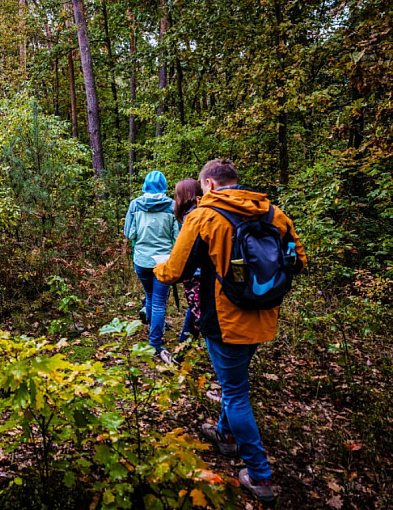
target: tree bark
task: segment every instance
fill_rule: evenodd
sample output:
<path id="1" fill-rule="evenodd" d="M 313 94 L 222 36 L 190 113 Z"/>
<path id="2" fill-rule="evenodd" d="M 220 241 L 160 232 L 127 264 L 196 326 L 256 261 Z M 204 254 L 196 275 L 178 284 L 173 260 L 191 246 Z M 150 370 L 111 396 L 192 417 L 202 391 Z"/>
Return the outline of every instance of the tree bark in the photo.
<path id="1" fill-rule="evenodd" d="M 289 180 L 288 170 L 289 168 L 288 150 L 287 131 L 287 113 L 283 111 L 279 114 L 278 121 L 279 126 L 278 129 L 279 155 L 280 184 L 288 184 Z M 283 101 L 280 101 L 282 109 L 284 106 L 284 98 Z"/>
<path id="2" fill-rule="evenodd" d="M 279 67 L 277 81 L 276 79 L 277 86 L 279 110 L 278 121 L 278 134 L 279 156 L 279 178 L 280 184 L 288 184 L 289 180 L 289 161 L 288 152 L 287 129 L 287 114 L 285 110 L 286 99 L 285 84 L 283 77 L 285 74 L 285 56 L 281 47 L 286 47 L 286 40 L 281 34 L 281 25 L 283 22 L 282 8 L 279 0 L 275 0 L 274 5 L 276 24 L 276 35 L 275 39 L 276 47 L 276 51 Z"/>
<path id="3" fill-rule="evenodd" d="M 106 0 L 102 0 L 102 10 L 104 23 L 105 43 L 107 49 L 110 77 L 110 82 L 112 94 L 114 105 L 114 110 L 113 108 L 115 118 L 116 136 L 119 148 L 121 142 L 120 129 L 120 119 L 118 103 L 118 98 L 116 82 L 115 77 L 115 65 L 113 56 L 111 38 L 110 40 L 109 26 L 107 8 Z"/>
<path id="4" fill-rule="evenodd" d="M 183 89 L 183 74 L 180 60 L 177 55 L 176 60 L 176 70 L 177 86 L 178 108 L 180 121 L 182 125 L 186 125 L 185 112 L 184 104 Z"/>
<path id="5" fill-rule="evenodd" d="M 83 0 L 72 0 L 75 20 L 77 26 L 77 30 L 85 88 L 86 93 L 87 107 L 88 126 L 90 141 L 90 145 L 93 152 L 92 162 L 96 177 L 101 177 L 104 167 L 104 162 L 101 139 L 99 110 L 97 94 L 90 47 L 87 31 L 87 25 L 84 13 Z"/>
<path id="6" fill-rule="evenodd" d="M 71 47 L 67 54 L 68 70 L 69 83 L 70 105 L 70 114 L 72 129 L 72 136 L 76 138 L 78 137 L 78 125 L 77 102 L 76 88 L 75 81 L 75 77 L 74 56 L 72 47 L 73 43 L 72 38 L 70 36 L 69 41 Z M 66 19 L 66 26 L 69 31 L 71 28 L 71 22 L 69 18 Z M 68 3 L 67 10 L 72 17 L 71 6 Z"/>
<path id="7" fill-rule="evenodd" d="M 23 77 L 26 77 L 27 71 L 27 56 L 26 45 L 27 47 L 26 40 L 26 14 L 27 0 L 19 0 L 19 8 L 20 26 L 20 30 L 22 35 L 21 40 L 19 44 L 19 63 L 20 67 Z"/>
<path id="8" fill-rule="evenodd" d="M 163 97 L 163 92 L 167 86 L 167 72 L 166 53 L 162 46 L 163 40 L 166 33 L 168 29 L 169 22 L 168 13 L 167 0 L 160 0 L 160 7 L 162 12 L 162 16 L 160 22 L 160 30 L 159 39 L 161 47 L 161 63 L 159 71 L 159 89 L 161 93 L 160 103 L 157 109 L 157 114 L 158 118 L 156 128 L 156 137 L 162 136 L 164 130 L 164 126 L 161 118 L 160 117 L 166 110 L 166 103 Z"/>
<path id="9" fill-rule="evenodd" d="M 130 101 L 131 107 L 134 107 L 136 103 L 137 93 L 136 68 L 135 61 L 136 63 L 136 36 L 135 19 L 132 13 L 128 10 L 128 14 L 130 25 Z M 130 144 L 129 161 L 129 172 L 131 184 L 136 174 L 135 164 L 136 162 L 136 151 L 133 145 L 136 143 L 137 133 L 136 116 L 132 112 L 129 117 L 129 140 Z"/>
<path id="10" fill-rule="evenodd" d="M 70 108 L 72 128 L 72 136 L 76 138 L 78 137 L 78 125 L 77 104 L 77 100 L 75 82 L 74 61 L 73 56 L 73 52 L 74 51 L 70 50 L 67 57 L 68 59 L 69 84 L 70 100 Z"/>
<path id="11" fill-rule="evenodd" d="M 59 76 L 59 62 L 57 56 L 54 61 L 53 65 L 55 76 L 55 84 L 54 103 L 54 115 L 59 116 L 60 111 L 59 102 L 59 91 L 60 87 Z"/>
<path id="12" fill-rule="evenodd" d="M 55 58 L 51 63 L 52 68 L 54 75 L 54 85 L 53 83 L 54 92 L 52 95 L 53 107 L 54 115 L 58 116 L 59 114 L 59 69 L 58 58 L 56 55 Z M 48 47 L 51 50 L 54 44 L 54 37 L 52 31 L 50 27 L 49 22 L 45 22 L 45 31 L 47 39 Z"/>

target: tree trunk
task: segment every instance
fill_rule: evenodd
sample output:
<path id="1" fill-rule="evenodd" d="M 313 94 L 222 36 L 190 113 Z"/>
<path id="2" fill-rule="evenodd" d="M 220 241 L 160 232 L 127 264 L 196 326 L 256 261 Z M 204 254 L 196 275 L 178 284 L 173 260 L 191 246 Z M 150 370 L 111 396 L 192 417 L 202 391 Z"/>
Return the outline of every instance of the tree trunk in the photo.
<path id="1" fill-rule="evenodd" d="M 59 106 L 59 87 L 60 89 L 59 80 L 59 62 L 57 57 L 56 57 L 53 64 L 53 67 L 55 75 L 55 85 L 54 83 L 55 88 L 54 99 L 53 98 L 54 104 L 54 115 L 59 116 L 60 109 Z"/>
<path id="2" fill-rule="evenodd" d="M 184 125 L 186 124 L 184 104 L 183 89 L 183 76 L 180 59 L 176 56 L 176 67 L 177 89 L 177 96 L 178 102 L 177 100 L 178 106 L 179 116 L 181 124 Z"/>
<path id="3" fill-rule="evenodd" d="M 160 7 L 162 12 L 162 16 L 160 22 L 160 30 L 159 39 L 161 47 L 161 64 L 159 72 L 159 89 L 161 93 L 160 103 L 157 109 L 157 114 L 158 118 L 156 128 L 156 137 L 162 136 L 164 129 L 163 123 L 160 117 L 166 110 L 166 103 L 163 97 L 163 92 L 167 86 L 167 74 L 166 53 L 163 47 L 163 40 L 166 33 L 168 29 L 169 22 L 168 17 L 168 13 L 167 0 L 160 0 Z"/>
<path id="4" fill-rule="evenodd" d="M 288 156 L 287 130 L 287 114 L 282 110 L 278 118 L 279 127 L 278 128 L 279 154 L 280 184 L 288 184 L 289 179 L 288 172 L 289 165 Z M 283 103 L 281 107 L 283 110 Z"/>
<path id="5" fill-rule="evenodd" d="M 285 111 L 286 100 L 285 83 L 283 77 L 285 74 L 285 56 L 281 48 L 286 46 L 286 38 L 281 34 L 283 19 L 282 8 L 279 0 L 275 0 L 274 5 L 276 24 L 275 42 L 276 44 L 276 54 L 279 66 L 277 81 L 276 79 L 279 109 L 278 122 L 278 134 L 279 156 L 279 176 L 280 184 L 288 184 L 289 180 L 289 160 L 288 153 L 287 130 L 287 114 Z"/>
<path id="6" fill-rule="evenodd" d="M 77 106 L 77 102 L 75 82 L 74 61 L 73 56 L 73 52 L 74 51 L 70 50 L 67 57 L 68 59 L 69 84 L 70 100 L 71 119 L 72 127 L 72 136 L 76 138 L 78 137 L 78 125 Z"/>
<path id="7" fill-rule="evenodd" d="M 118 144 L 119 149 L 121 141 L 120 130 L 120 119 L 118 103 L 118 98 L 116 82 L 115 77 L 115 65 L 113 56 L 111 38 L 110 40 L 109 26 L 107 8 L 106 0 L 102 0 L 102 10 L 104 23 L 105 43 L 107 50 L 110 75 L 110 81 L 112 94 L 114 105 L 114 111 L 116 132 L 116 136 Z"/>
<path id="8" fill-rule="evenodd" d="M 74 56 L 72 47 L 73 43 L 71 36 L 69 39 L 70 47 L 71 47 L 67 54 L 68 70 L 69 83 L 70 103 L 70 114 L 72 129 L 72 136 L 76 138 L 78 137 L 78 124 L 77 103 L 77 99 L 75 81 L 75 77 Z M 71 28 L 71 22 L 69 18 L 66 19 L 66 26 L 69 31 Z M 67 11 L 72 15 L 71 5 L 69 3 L 67 6 Z"/>
<path id="9" fill-rule="evenodd" d="M 130 79 L 130 100 L 131 108 L 135 106 L 136 102 L 137 85 L 136 80 L 136 36 L 135 19 L 132 13 L 129 10 L 130 32 L 130 60 L 131 64 Z M 136 162 L 136 151 L 134 145 L 136 142 L 137 135 L 136 116 L 132 112 L 129 117 L 129 140 L 130 144 L 129 161 L 129 172 L 131 184 L 136 174 L 135 164 Z"/>
<path id="10" fill-rule="evenodd" d="M 54 90 L 54 93 L 52 93 L 53 109 L 54 115 L 59 115 L 59 78 L 58 59 L 56 55 L 55 58 L 51 63 L 52 68 L 54 75 L 54 82 L 53 86 Z M 45 31 L 47 39 L 48 48 L 51 50 L 53 47 L 54 41 L 54 37 L 48 22 L 45 22 Z"/>
<path id="11" fill-rule="evenodd" d="M 87 31 L 87 25 L 84 13 L 83 0 L 72 0 L 75 20 L 77 26 L 77 30 L 85 88 L 86 93 L 87 107 L 88 126 L 90 141 L 90 145 L 93 152 L 92 162 L 96 177 L 100 177 L 104 168 L 104 162 L 101 139 L 98 101 L 89 42 Z"/>
<path id="12" fill-rule="evenodd" d="M 26 34 L 26 14 L 27 0 L 19 0 L 19 9 L 20 25 L 20 29 L 21 37 L 19 45 L 19 64 L 21 71 L 23 77 L 25 78 L 27 73 L 27 67 Z"/>

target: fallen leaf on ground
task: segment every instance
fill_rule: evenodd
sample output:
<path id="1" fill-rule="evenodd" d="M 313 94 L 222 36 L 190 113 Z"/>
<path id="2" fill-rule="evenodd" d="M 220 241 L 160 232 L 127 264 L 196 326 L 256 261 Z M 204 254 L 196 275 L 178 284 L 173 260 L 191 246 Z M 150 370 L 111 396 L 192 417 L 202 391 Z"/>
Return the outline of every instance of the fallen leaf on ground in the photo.
<path id="1" fill-rule="evenodd" d="M 353 451 L 357 451 L 363 448 L 363 444 L 362 443 L 354 442 L 344 442 L 343 444 L 348 450 Z"/>
<path id="2" fill-rule="evenodd" d="M 339 510 L 342 508 L 343 504 L 343 502 L 340 496 L 338 495 L 336 495 L 332 497 L 326 502 L 328 506 L 337 510 Z"/>
<path id="3" fill-rule="evenodd" d="M 335 492 L 341 492 L 342 488 L 335 480 L 332 480 L 328 482 L 328 487 Z"/>

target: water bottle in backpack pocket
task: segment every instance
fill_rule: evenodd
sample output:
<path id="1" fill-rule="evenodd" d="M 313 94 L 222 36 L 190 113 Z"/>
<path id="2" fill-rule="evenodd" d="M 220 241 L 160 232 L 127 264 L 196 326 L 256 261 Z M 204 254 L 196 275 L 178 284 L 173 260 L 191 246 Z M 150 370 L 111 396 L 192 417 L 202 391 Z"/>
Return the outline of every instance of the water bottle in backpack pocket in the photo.
<path id="1" fill-rule="evenodd" d="M 230 261 L 232 274 L 233 274 L 233 278 L 234 282 L 239 283 L 244 283 L 246 280 L 246 267 L 243 259 L 234 259 Z"/>

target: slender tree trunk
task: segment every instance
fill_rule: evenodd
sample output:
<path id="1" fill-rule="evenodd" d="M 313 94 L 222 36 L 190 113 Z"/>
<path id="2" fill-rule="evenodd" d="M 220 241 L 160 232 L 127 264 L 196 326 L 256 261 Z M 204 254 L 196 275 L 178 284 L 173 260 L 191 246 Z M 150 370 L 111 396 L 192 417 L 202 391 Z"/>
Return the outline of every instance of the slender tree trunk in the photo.
<path id="1" fill-rule="evenodd" d="M 19 64 L 23 77 L 26 77 L 27 71 L 27 54 L 26 45 L 27 47 L 26 38 L 26 14 L 27 0 L 19 0 L 19 7 L 20 27 L 20 31 L 22 35 L 21 40 L 19 44 Z"/>
<path id="2" fill-rule="evenodd" d="M 76 138 L 78 137 L 78 127 L 77 104 L 77 100 L 75 82 L 75 75 L 74 66 L 73 51 L 71 50 L 67 54 L 68 62 L 69 83 L 70 101 L 71 118 L 72 128 L 72 136 Z"/>
<path id="3" fill-rule="evenodd" d="M 130 93 L 130 100 L 131 108 L 135 106 L 136 102 L 137 93 L 136 70 L 136 35 L 135 18 L 131 11 L 128 11 L 128 15 L 130 24 Z M 135 164 L 136 162 L 136 151 L 134 145 L 136 142 L 137 134 L 136 116 L 132 112 L 129 117 L 129 140 L 130 144 L 129 161 L 129 172 L 131 184 L 136 174 Z"/>
<path id="4" fill-rule="evenodd" d="M 105 43 L 108 55 L 108 59 L 110 75 L 110 81 L 112 94 L 114 105 L 114 111 L 116 132 L 116 136 L 118 143 L 119 147 L 121 142 L 120 129 L 120 119 L 118 103 L 118 98 L 116 82 L 115 77 L 115 66 L 109 30 L 109 26 L 107 8 L 106 0 L 102 0 L 102 10 L 104 23 Z"/>
<path id="5" fill-rule="evenodd" d="M 52 97 L 53 109 L 54 115 L 59 115 L 59 78 L 58 59 L 56 56 L 54 60 L 51 64 L 54 76 L 54 81 L 53 85 L 54 93 L 52 93 Z M 47 39 L 48 47 L 51 50 L 53 47 L 54 41 L 54 37 L 48 22 L 45 22 L 45 30 Z"/>
<path id="6" fill-rule="evenodd" d="M 90 145 L 93 152 L 93 166 L 96 177 L 101 177 L 104 167 L 104 162 L 101 139 L 99 111 L 95 80 L 93 69 L 90 47 L 87 31 L 87 25 L 84 13 L 83 0 L 72 0 L 75 20 L 77 26 L 77 30 L 85 88 L 86 93 L 87 107 L 88 126 L 90 141 Z"/>
<path id="7" fill-rule="evenodd" d="M 278 131 L 279 153 L 279 159 L 280 181 L 281 184 L 288 184 L 289 178 L 288 172 L 289 166 L 288 152 L 287 129 L 287 114 L 283 110 L 285 102 L 285 97 L 284 99 L 279 101 L 282 110 L 278 117 L 278 125 L 279 123 Z"/>
<path id="8" fill-rule="evenodd" d="M 185 115 L 184 103 L 183 90 L 183 74 L 180 59 L 176 56 L 176 67 L 177 89 L 177 99 L 179 115 L 180 121 L 183 126 L 186 122 Z"/>
<path id="9" fill-rule="evenodd" d="M 54 61 L 53 65 L 55 76 L 55 87 L 54 100 L 53 98 L 54 104 L 54 115 L 59 116 L 60 109 L 59 104 L 59 62 L 57 56 Z"/>
<path id="10" fill-rule="evenodd" d="M 161 92 L 160 104 L 157 109 L 157 113 L 158 117 L 156 128 L 156 137 L 162 136 L 164 129 L 163 123 L 160 117 L 166 110 L 166 105 L 165 101 L 163 97 L 163 92 L 167 87 L 167 75 L 166 52 L 162 46 L 164 37 L 168 29 L 169 22 L 168 17 L 168 11 L 167 0 L 160 0 L 160 7 L 162 12 L 162 16 L 160 22 L 160 32 L 159 37 L 161 48 L 161 65 L 159 71 L 159 88 Z"/>
<path id="11" fill-rule="evenodd" d="M 286 42 L 285 37 L 281 34 L 283 19 L 282 8 L 279 0 L 275 0 L 274 5 L 276 24 L 276 53 L 279 65 L 278 77 L 277 80 L 279 111 L 278 120 L 278 133 L 279 155 L 279 179 L 281 184 L 288 184 L 289 178 L 289 161 L 288 152 L 287 129 L 287 114 L 285 111 L 286 100 L 285 83 L 283 77 L 285 74 L 285 56 L 281 48 L 286 46 Z"/>
<path id="12" fill-rule="evenodd" d="M 69 85 L 70 103 L 70 114 L 72 129 L 72 136 L 76 138 L 78 137 L 78 123 L 77 104 L 77 100 L 75 80 L 75 72 L 73 46 L 73 42 L 71 36 L 69 41 L 70 45 L 70 49 L 67 54 L 68 70 Z M 71 28 L 71 22 L 68 17 L 66 21 L 66 26 L 69 31 Z M 68 4 L 67 9 L 71 16 L 72 16 L 71 4 Z"/>

